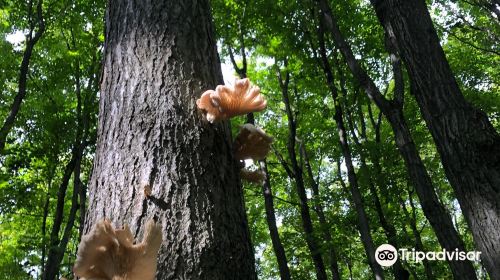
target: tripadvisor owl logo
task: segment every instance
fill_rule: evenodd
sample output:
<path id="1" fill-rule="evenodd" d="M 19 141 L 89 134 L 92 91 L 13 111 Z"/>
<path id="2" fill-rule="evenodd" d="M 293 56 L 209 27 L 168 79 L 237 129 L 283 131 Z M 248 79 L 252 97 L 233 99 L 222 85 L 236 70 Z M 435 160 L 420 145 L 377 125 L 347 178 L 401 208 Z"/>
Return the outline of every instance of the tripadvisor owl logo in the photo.
<path id="1" fill-rule="evenodd" d="M 398 257 L 397 249 L 393 246 L 389 244 L 382 244 L 376 249 L 375 254 L 375 258 L 378 264 L 382 266 L 388 267 L 391 266 L 397 261 Z"/>

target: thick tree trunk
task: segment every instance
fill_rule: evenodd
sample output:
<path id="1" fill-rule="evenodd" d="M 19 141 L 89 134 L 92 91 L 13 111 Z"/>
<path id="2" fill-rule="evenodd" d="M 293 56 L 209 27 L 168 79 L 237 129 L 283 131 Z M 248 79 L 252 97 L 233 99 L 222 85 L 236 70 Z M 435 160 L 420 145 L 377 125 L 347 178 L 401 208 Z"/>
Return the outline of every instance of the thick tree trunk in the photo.
<path id="1" fill-rule="evenodd" d="M 287 144 L 287 148 L 293 171 L 287 169 L 290 179 L 294 179 L 300 202 L 300 207 L 301 219 L 306 239 L 306 242 L 313 262 L 315 267 L 316 275 L 318 280 L 326 280 L 327 276 L 323 259 L 321 253 L 320 247 L 314 235 L 314 231 L 313 224 L 311 219 L 307 196 L 302 172 L 302 168 L 298 164 L 296 152 L 296 134 L 297 124 L 294 115 L 292 111 L 288 93 L 290 77 L 288 70 L 285 70 L 286 72 L 284 80 L 281 73 L 282 72 L 278 71 L 278 78 L 282 93 L 282 97 L 285 107 L 288 120 L 288 129 L 289 131 Z M 287 61 L 285 58 L 285 68 L 287 65 Z M 283 161 L 284 166 L 287 165 Z"/>
<path id="2" fill-rule="evenodd" d="M 463 251 L 465 250 L 464 244 L 454 226 L 450 216 L 444 207 L 440 202 L 436 194 L 430 177 L 427 172 L 416 147 L 413 141 L 408 127 L 404 118 L 402 109 L 404 89 L 402 85 L 401 74 L 395 73 L 395 77 L 400 77 L 396 80 L 399 90 L 395 95 L 395 100 L 389 101 L 383 96 L 373 81 L 355 58 L 350 47 L 340 32 L 338 25 L 326 1 L 319 0 L 324 19 L 337 45 L 345 59 L 351 71 L 369 97 L 378 107 L 386 117 L 390 124 L 395 135 L 395 141 L 399 151 L 405 163 L 411 181 L 414 186 L 418 196 L 424 213 L 433 228 L 440 243 L 445 250 L 453 251 L 456 249 Z M 450 268 L 455 279 L 476 279 L 475 271 L 470 261 L 449 261 Z"/>
<path id="3" fill-rule="evenodd" d="M 436 144 L 448 179 L 454 190 L 462 210 L 472 232 L 478 249 L 482 252 L 481 258 L 492 279 L 500 279 L 500 236 L 498 232 L 500 225 L 500 136 L 495 130 L 484 113 L 470 105 L 464 98 L 447 61 L 424 0 L 372 0 L 375 11 L 386 31 L 394 34 L 400 53 L 408 71 L 414 94 L 423 116 Z"/>
<path id="4" fill-rule="evenodd" d="M 208 123 L 196 107 L 195 101 L 204 90 L 214 88 L 222 79 L 211 20 L 209 1 L 177 1 L 149 0 L 145 1 L 111 0 L 108 4 L 106 19 L 107 24 L 99 119 L 98 140 L 93 173 L 89 185 L 89 208 L 87 213 L 85 231 L 89 231 L 93 224 L 106 217 L 117 226 L 128 224 L 137 237 L 148 219 L 156 217 L 163 228 L 163 243 L 159 253 L 157 279 L 256 279 L 254 258 L 250 241 L 237 165 L 233 158 L 229 126 L 226 122 L 214 125 Z M 143 193 L 146 185 L 152 188 L 151 200 L 147 200 Z"/>
<path id="5" fill-rule="evenodd" d="M 350 190 L 352 198 L 357 215 L 358 228 L 365 251 L 367 255 L 367 259 L 376 280 L 384 279 L 383 268 L 375 261 L 375 246 L 372 238 L 369 224 L 369 220 L 366 213 L 362 196 L 359 188 L 357 175 L 356 174 L 352 160 L 350 148 L 348 143 L 342 108 L 340 102 L 337 89 L 334 82 L 334 78 L 330 63 L 326 54 L 326 49 L 324 39 L 324 32 L 322 23 L 320 23 L 319 33 L 318 31 L 320 53 L 321 57 L 322 65 L 326 78 L 327 85 L 332 96 L 335 112 L 334 119 L 336 124 L 339 137 L 340 146 L 346 165 Z"/>

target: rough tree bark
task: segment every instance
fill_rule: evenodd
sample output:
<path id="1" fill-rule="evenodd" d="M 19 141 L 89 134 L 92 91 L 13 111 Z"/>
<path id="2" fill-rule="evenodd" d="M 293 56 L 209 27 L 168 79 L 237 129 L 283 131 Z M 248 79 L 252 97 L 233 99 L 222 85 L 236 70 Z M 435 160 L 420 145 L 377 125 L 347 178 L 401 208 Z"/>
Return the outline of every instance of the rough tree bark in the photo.
<path id="1" fill-rule="evenodd" d="M 336 87 L 333 74 L 328 57 L 327 58 L 324 36 L 323 22 L 321 22 L 318 29 L 319 49 L 321 59 L 321 63 L 326 77 L 326 82 L 332 96 L 335 112 L 334 119 L 336 124 L 339 137 L 340 146 L 347 170 L 350 191 L 357 215 L 358 229 L 360 233 L 362 242 L 367 256 L 368 263 L 374 275 L 375 279 L 384 279 L 383 268 L 375 261 L 375 246 L 371 235 L 368 217 L 365 210 L 362 196 L 359 188 L 357 176 L 353 164 L 344 121 L 343 111 L 340 102 L 337 88 Z"/>
<path id="2" fill-rule="evenodd" d="M 10 111 L 1 128 L 0 129 L 0 153 L 2 153 L 5 147 L 7 137 L 15 122 L 16 117 L 21 107 L 22 102 L 26 94 L 27 88 L 27 83 L 30 61 L 32 56 L 33 50 L 35 46 L 42 36 L 45 30 L 45 24 L 42 10 L 43 0 L 39 0 L 36 7 L 36 16 L 33 18 L 33 1 L 29 1 L 28 6 L 28 18 L 30 22 L 30 26 L 29 33 L 26 39 L 26 46 L 20 68 L 18 84 L 18 91 L 11 106 Z"/>
<path id="3" fill-rule="evenodd" d="M 333 15 L 328 3 L 324 0 L 319 0 L 320 7 L 327 27 L 330 31 L 335 42 L 345 59 L 352 73 L 368 96 L 377 106 L 386 117 L 390 124 L 395 136 L 395 142 L 407 168 L 409 176 L 418 196 L 424 213 L 433 228 L 442 247 L 450 251 L 457 249 L 464 251 L 465 247 L 461 238 L 455 228 L 449 214 L 439 200 L 429 175 L 421 159 L 403 114 L 404 92 L 403 76 L 398 56 L 391 52 L 391 58 L 393 63 L 395 83 L 395 100 L 387 100 L 382 94 L 368 74 L 355 58 L 349 45 L 341 33 L 336 19 Z M 470 261 L 449 261 L 450 268 L 455 279 L 477 279 L 475 271 Z M 395 47 L 392 37 L 389 34 L 387 44 L 390 49 Z"/>
<path id="4" fill-rule="evenodd" d="M 447 178 L 454 190 L 464 215 L 472 232 L 477 248 L 482 252 L 481 259 L 492 279 L 500 279 L 500 236 L 498 232 L 500 225 L 500 136 L 490 123 L 487 115 L 467 102 L 462 94 L 449 65 L 430 17 L 425 1 L 421 0 L 371 0 L 378 17 L 386 32 L 395 37 L 399 51 L 408 71 L 415 98 L 439 152 Z"/>
<path id="5" fill-rule="evenodd" d="M 232 155 L 230 131 L 228 122 L 211 125 L 197 109 L 195 102 L 204 90 L 212 89 L 223 81 L 212 26 L 209 1 L 178 1 L 150 0 L 144 1 L 110 0 L 107 6 L 104 63 L 102 82 L 96 157 L 89 187 L 89 208 L 87 212 L 85 231 L 88 232 L 97 221 L 108 217 L 117 227 L 127 223 L 137 238 L 148 219 L 155 217 L 161 225 L 163 233 L 163 243 L 159 253 L 157 279 L 256 279 L 253 254 L 249 235 L 237 165 Z M 147 200 L 143 192 L 146 185 L 152 189 L 152 196 Z"/>

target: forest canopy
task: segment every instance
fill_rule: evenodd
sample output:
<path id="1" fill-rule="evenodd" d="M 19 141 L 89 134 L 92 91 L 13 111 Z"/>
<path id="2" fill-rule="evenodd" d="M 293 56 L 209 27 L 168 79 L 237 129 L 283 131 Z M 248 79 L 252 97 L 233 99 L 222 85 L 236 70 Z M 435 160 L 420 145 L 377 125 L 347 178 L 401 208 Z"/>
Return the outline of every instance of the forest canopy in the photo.
<path id="1" fill-rule="evenodd" d="M 220 60 L 208 70 L 217 69 L 210 77 L 233 87 L 238 79 L 248 78 L 267 100 L 267 109 L 234 118 L 220 126 L 199 121 L 200 110 L 185 111 L 182 101 L 192 107 L 210 82 L 185 82 L 198 95 L 173 101 L 165 96 L 167 110 L 191 117 L 187 123 L 167 125 L 147 134 L 166 142 L 181 137 L 176 129 L 196 128 L 184 133 L 196 140 L 221 142 L 226 132 L 234 139 L 244 123 L 253 123 L 273 138 L 266 160 L 255 160 L 211 162 L 232 170 L 242 164 L 252 171 L 261 170 L 264 180 L 238 182 L 229 197 L 246 209 L 240 224 L 228 225 L 248 232 L 255 259 L 255 276 L 261 279 L 493 279 L 500 277 L 500 6 L 499 0 L 340 0 L 269 1 L 211 0 L 209 16 L 206 29 L 199 28 L 196 16 L 186 19 L 185 26 L 198 32 L 181 31 L 173 37 L 186 46 L 200 38 L 214 41 Z M 155 80 L 154 71 L 184 77 L 168 67 L 156 67 L 162 63 L 183 67 L 179 57 L 198 59 L 198 52 L 210 52 L 210 44 L 204 50 L 162 50 L 153 42 L 140 42 L 122 57 L 148 57 L 154 66 L 139 63 L 135 72 L 121 71 L 128 90 L 119 91 L 107 82 L 113 49 L 130 37 L 143 38 L 133 30 L 166 30 L 154 17 L 170 16 L 161 9 L 149 19 L 130 22 L 128 36 L 112 37 L 124 30 L 112 27 L 114 12 L 128 3 L 131 15 L 143 7 L 133 1 L 52 0 L 0 1 L 0 263 L 0 279 L 76 279 L 72 272 L 81 238 L 89 232 L 96 189 L 99 164 L 93 161 L 106 145 L 120 149 L 127 144 L 104 143 L 108 116 L 117 112 L 106 97 L 136 98 L 138 90 L 154 97 L 177 87 Z M 481 251 L 481 261 L 443 261 L 400 259 L 390 268 L 380 266 L 374 252 L 382 244 L 422 252 L 459 251 Z M 170 113 L 147 116 L 139 107 L 130 116 L 142 120 L 138 123 L 130 122 L 129 129 L 148 130 L 140 125 L 155 121 L 155 116 L 171 117 Z M 185 169 L 182 152 L 189 153 L 182 147 L 164 162 L 152 160 L 153 164 L 176 170 L 176 164 Z M 162 208 L 161 200 L 153 198 L 136 207 L 156 219 L 154 207 Z M 201 182 L 174 178 L 164 184 L 181 188 Z M 126 84 L 128 75 L 142 75 L 148 86 Z M 164 248 L 173 230 L 164 225 Z M 162 274 L 180 280 L 177 270 Z M 226 146 L 215 151 L 232 156 Z M 135 206 L 122 211 L 126 214 L 135 215 Z M 148 0 L 144 6 L 154 6 L 162 1 Z M 161 250 L 159 260 L 172 256 Z M 133 232 L 142 233 L 140 221 Z M 150 146 L 144 139 L 144 156 Z M 240 190 L 244 198 L 236 200 Z"/>

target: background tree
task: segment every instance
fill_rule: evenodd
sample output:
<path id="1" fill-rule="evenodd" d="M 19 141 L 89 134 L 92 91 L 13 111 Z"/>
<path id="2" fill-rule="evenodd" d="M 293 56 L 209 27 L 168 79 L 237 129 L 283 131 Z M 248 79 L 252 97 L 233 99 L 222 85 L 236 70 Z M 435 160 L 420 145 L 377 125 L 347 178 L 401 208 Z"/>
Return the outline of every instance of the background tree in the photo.
<path id="1" fill-rule="evenodd" d="M 43 0 L 40 0 L 35 3 L 31 0 L 21 7 L 26 9 L 28 26 L 29 30 L 26 39 L 26 44 L 21 64 L 19 71 L 18 90 L 10 109 L 10 111 L 0 130 L 0 152 L 4 149 L 7 136 L 14 124 L 17 115 L 21 107 L 21 104 L 27 92 L 27 77 L 28 75 L 30 62 L 33 52 L 35 46 L 42 36 L 46 28 L 43 16 Z"/>
<path id="2" fill-rule="evenodd" d="M 500 226 L 500 145 L 500 136 L 488 119 L 487 115 L 466 101 L 457 83 L 446 58 L 424 1 L 379 1 L 373 0 L 372 3 L 383 26 L 387 33 L 393 33 L 400 53 L 407 67 L 413 92 L 435 142 L 447 176 L 456 193 L 457 198 L 472 231 L 478 248 L 485 253 L 484 262 L 491 276 L 495 278 L 500 278 L 500 241 L 497 230 Z"/>

